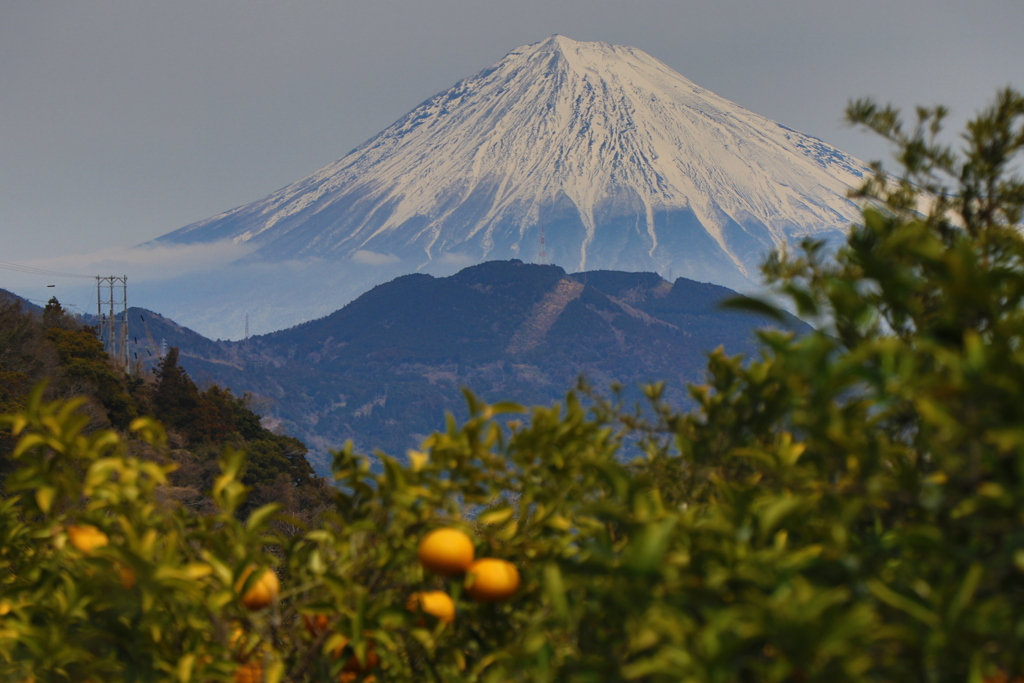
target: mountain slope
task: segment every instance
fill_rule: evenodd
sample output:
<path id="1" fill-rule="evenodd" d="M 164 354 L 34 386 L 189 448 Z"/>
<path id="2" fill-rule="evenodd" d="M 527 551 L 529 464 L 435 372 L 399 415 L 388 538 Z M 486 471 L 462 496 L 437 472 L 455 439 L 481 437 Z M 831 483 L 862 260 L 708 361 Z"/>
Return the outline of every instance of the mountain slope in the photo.
<path id="1" fill-rule="evenodd" d="M 648 270 L 736 286 L 750 286 L 764 253 L 795 235 L 810 234 L 837 239 L 860 213 L 846 195 L 867 170 L 864 164 L 821 141 L 781 126 L 699 87 L 639 49 L 555 37 L 511 51 L 503 60 L 432 98 L 337 162 L 263 199 L 167 234 L 160 241 L 186 243 L 228 239 L 257 246 L 256 258 L 271 260 L 314 258 L 384 263 L 400 260 L 408 269 L 513 257 L 533 262 L 541 249 L 542 229 L 546 259 L 572 270 Z"/>
<path id="2" fill-rule="evenodd" d="M 0 302 L 5 301 L 17 301 L 23 310 L 30 312 L 34 314 L 41 315 L 44 308 L 32 302 L 5 289 L 0 289 Z"/>
<path id="3" fill-rule="evenodd" d="M 730 354 L 754 351 L 754 330 L 767 321 L 750 315 L 719 310 L 718 302 L 734 293 L 722 287 L 679 278 L 671 284 L 656 274 L 600 271 L 569 275 L 561 267 L 502 260 L 469 267 L 447 278 L 412 273 L 378 286 L 331 315 L 289 329 L 237 342 L 212 342 L 186 333 L 165 318 L 144 312 L 150 337 L 181 345 L 181 363 L 191 375 L 258 396 L 260 410 L 309 445 L 319 471 L 325 470 L 326 452 L 352 437 L 365 452 L 377 448 L 399 455 L 431 431 L 443 428 L 445 410 L 464 415 L 463 385 L 488 400 L 512 400 L 527 404 L 546 404 L 562 399 L 582 372 L 597 389 L 606 390 L 614 381 L 624 385 L 630 397 L 637 397 L 638 382 L 666 381 L 668 399 L 680 405 L 686 401 L 685 384 L 703 381 L 707 353 L 722 344 Z M 793 318 L 791 328 L 808 329 Z M 148 349 L 142 348 L 138 356 L 148 358 Z"/>

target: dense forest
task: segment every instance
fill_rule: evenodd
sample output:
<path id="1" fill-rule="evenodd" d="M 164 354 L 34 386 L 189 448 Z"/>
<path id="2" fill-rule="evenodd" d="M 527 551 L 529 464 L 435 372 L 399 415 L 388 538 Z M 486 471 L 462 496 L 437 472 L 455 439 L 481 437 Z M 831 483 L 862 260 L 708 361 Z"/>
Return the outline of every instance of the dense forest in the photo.
<path id="1" fill-rule="evenodd" d="M 177 466 L 166 491 L 169 498 L 192 508 L 209 506 L 208 492 L 219 469 L 217 460 L 227 446 L 248 452 L 247 468 L 242 480 L 252 491 L 240 515 L 270 501 L 280 502 L 292 517 L 308 521 L 331 500 L 331 488 L 314 474 L 306 458 L 307 448 L 299 439 L 265 429 L 246 395 L 238 396 L 214 383 L 202 391 L 179 364 L 178 348 L 171 348 L 152 372 L 141 370 L 129 375 L 115 368 L 94 330 L 66 312 L 54 297 L 41 312 L 28 310 L 18 298 L 0 291 L 0 414 L 19 410 L 34 385 L 47 381 L 46 395 L 48 399 L 84 396 L 91 429 L 112 428 L 124 433 L 134 417 L 153 415 L 168 428 L 170 449 L 159 456 L 140 441 L 131 444 L 141 455 L 171 461 Z M 9 453 L 15 444 L 6 432 L 0 436 L 0 455 Z M 11 460 L 0 459 L 0 477 L 6 477 Z"/>

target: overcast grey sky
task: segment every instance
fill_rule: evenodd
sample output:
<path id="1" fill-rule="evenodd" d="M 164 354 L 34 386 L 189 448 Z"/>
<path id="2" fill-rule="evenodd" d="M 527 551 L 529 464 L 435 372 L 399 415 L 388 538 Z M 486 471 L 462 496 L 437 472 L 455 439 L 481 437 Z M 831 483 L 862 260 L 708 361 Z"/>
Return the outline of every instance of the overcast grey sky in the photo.
<path id="1" fill-rule="evenodd" d="M 947 103 L 959 124 L 1004 85 L 1024 88 L 1024 0 L 719 0 L 700 2 L 681 0 L 376 0 L 359 2 L 344 0 L 0 0 L 0 261 L 83 254 L 133 245 L 260 197 L 337 159 L 428 97 L 495 62 L 513 48 L 555 34 L 634 46 L 650 53 L 695 82 L 754 111 L 869 160 L 884 152 L 868 134 L 844 128 L 841 113 L 849 97 L 868 95 L 903 106 Z M 0 269 L 0 288 L 9 273 Z"/>

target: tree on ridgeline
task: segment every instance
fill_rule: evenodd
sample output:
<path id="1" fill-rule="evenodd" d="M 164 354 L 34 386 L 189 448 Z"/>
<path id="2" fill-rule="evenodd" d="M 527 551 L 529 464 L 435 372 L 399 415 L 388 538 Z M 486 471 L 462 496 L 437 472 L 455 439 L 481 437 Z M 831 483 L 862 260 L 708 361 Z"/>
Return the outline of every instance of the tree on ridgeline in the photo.
<path id="1" fill-rule="evenodd" d="M 68 314 L 54 295 L 47 303 L 42 314 L 42 322 L 44 329 L 48 329 L 56 327 L 63 329 L 76 329 L 80 327 L 73 317 Z"/>
<path id="2" fill-rule="evenodd" d="M 76 395 L 93 393 L 101 404 L 111 424 L 123 430 L 139 413 L 134 397 L 129 394 L 124 375 L 114 368 L 102 343 L 97 337 L 94 327 L 66 326 L 65 321 L 46 329 L 45 336 L 57 351 L 60 361 L 59 382 L 64 392 Z"/>
<path id="3" fill-rule="evenodd" d="M 161 360 L 155 372 L 156 382 L 153 401 L 155 410 L 168 427 L 184 431 L 191 436 L 201 436 L 201 429 L 199 425 L 203 422 L 199 389 L 178 362 L 179 349 L 173 346 Z"/>

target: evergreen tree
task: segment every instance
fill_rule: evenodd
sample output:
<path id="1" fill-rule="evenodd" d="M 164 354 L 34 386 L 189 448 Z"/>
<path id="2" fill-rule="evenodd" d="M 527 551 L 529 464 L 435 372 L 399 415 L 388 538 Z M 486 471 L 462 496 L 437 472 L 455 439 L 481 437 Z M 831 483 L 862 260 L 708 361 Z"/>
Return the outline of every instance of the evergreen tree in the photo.
<path id="1" fill-rule="evenodd" d="M 73 329 L 78 327 L 77 323 L 71 318 L 63 308 L 58 300 L 54 295 L 47 303 L 43 312 L 43 327 L 46 329 L 54 328 L 67 329 Z"/>
<path id="2" fill-rule="evenodd" d="M 119 428 L 125 428 L 138 414 L 134 400 L 126 389 L 123 374 L 115 370 L 102 343 L 96 336 L 95 327 L 64 327 L 65 322 L 75 323 L 65 317 L 46 330 L 45 336 L 58 353 L 61 365 L 59 374 L 61 391 L 73 395 L 94 395 L 102 405 L 111 424 Z"/>
<path id="3" fill-rule="evenodd" d="M 172 347 L 161 361 L 156 372 L 157 383 L 154 395 L 154 406 L 160 419 L 173 428 L 181 431 L 190 437 L 195 437 L 197 428 L 203 420 L 200 397 L 198 389 L 185 370 L 178 365 L 179 351 L 177 347 Z"/>

